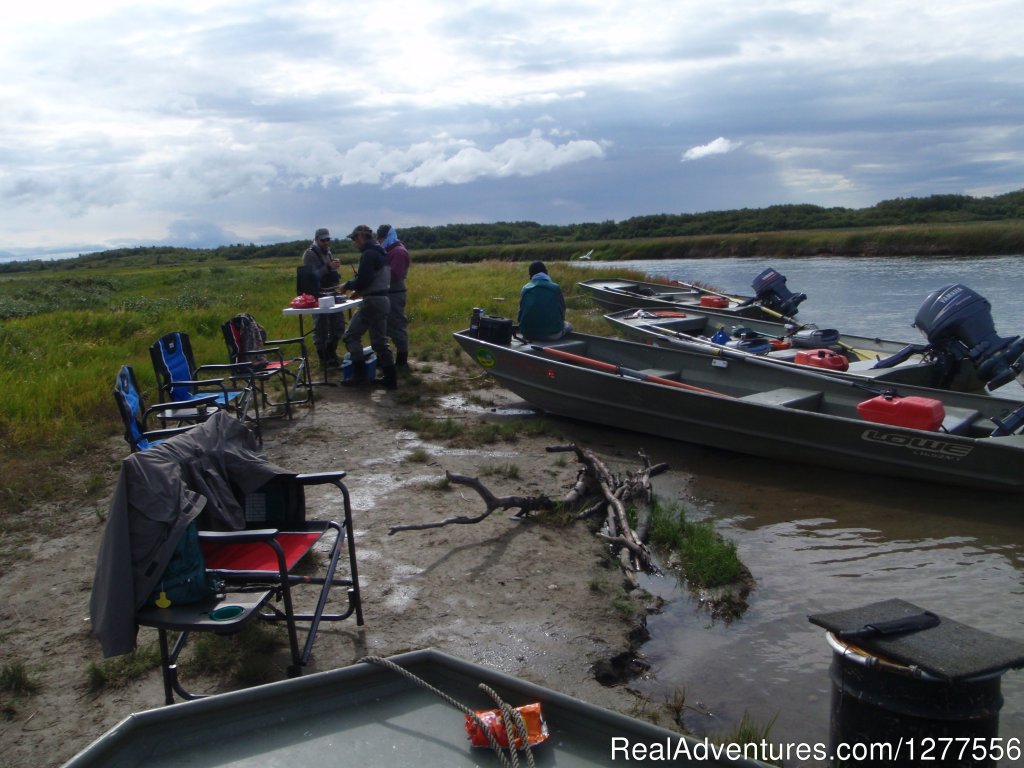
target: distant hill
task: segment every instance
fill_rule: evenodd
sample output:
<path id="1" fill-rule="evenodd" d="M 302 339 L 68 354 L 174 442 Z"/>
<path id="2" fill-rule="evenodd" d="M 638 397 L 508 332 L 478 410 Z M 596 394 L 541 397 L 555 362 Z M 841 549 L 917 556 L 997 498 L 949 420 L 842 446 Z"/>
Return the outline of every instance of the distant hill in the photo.
<path id="1" fill-rule="evenodd" d="M 896 198 L 862 209 L 797 204 L 690 214 L 660 214 L 640 216 L 620 221 L 563 225 L 544 225 L 530 221 L 399 227 L 402 241 L 421 258 L 430 259 L 430 251 L 466 249 L 474 254 L 466 260 L 480 259 L 481 249 L 498 249 L 503 258 L 520 258 L 538 248 L 548 248 L 552 256 L 560 254 L 568 259 L 578 243 L 622 241 L 617 258 L 638 257 L 636 249 L 625 245 L 626 241 L 660 238 L 722 238 L 722 255 L 744 255 L 751 247 L 748 242 L 739 247 L 724 239 L 732 236 L 789 232 L 816 232 L 902 226 L 977 224 L 984 222 L 1024 222 L 1024 189 L 992 197 L 973 197 L 965 195 L 934 195 L 923 198 Z M 308 244 L 305 240 L 268 245 L 238 244 L 209 249 L 194 249 L 158 246 L 117 249 L 54 261 L 19 261 L 0 264 L 0 273 L 40 271 L 73 267 L 146 265 L 227 260 L 297 258 Z M 676 258 L 691 255 L 709 256 L 709 246 L 702 243 L 696 251 L 676 251 Z M 844 248 L 820 244 L 817 237 L 812 247 L 819 252 L 841 253 Z M 947 253 L 947 247 L 926 242 L 924 252 Z M 334 250 L 342 254 L 352 247 L 344 240 L 336 242 Z M 1008 242 L 1011 248 L 1017 245 L 1016 233 Z M 769 247 L 768 238 L 762 238 L 761 249 Z M 710 250 L 716 249 L 718 241 L 711 241 Z M 901 245 L 893 253 L 904 252 Z"/>

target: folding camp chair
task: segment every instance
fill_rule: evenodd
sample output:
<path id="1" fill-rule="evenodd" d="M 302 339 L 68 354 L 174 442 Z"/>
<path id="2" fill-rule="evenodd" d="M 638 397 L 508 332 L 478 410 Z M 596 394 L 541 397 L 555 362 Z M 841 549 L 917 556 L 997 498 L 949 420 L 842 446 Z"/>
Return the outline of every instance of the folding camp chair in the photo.
<path id="1" fill-rule="evenodd" d="M 291 660 L 288 676 L 298 676 L 309 661 L 321 621 L 340 621 L 355 615 L 357 625 L 364 625 L 359 585 L 349 492 L 342 481 L 345 471 L 278 477 L 244 498 L 247 529 L 242 531 L 199 531 L 199 537 L 207 573 L 223 580 L 224 592 L 203 602 L 159 608 L 151 605 L 136 613 L 137 624 L 158 628 L 166 703 L 173 703 L 175 694 L 186 700 L 204 697 L 184 689 L 178 678 L 178 658 L 192 632 L 236 633 L 253 619 L 284 623 L 287 630 Z M 305 520 L 304 488 L 321 484 L 334 484 L 343 496 L 345 515 L 343 522 Z M 317 575 L 295 573 L 296 566 L 323 540 L 327 545 L 328 562 Z M 325 612 L 332 587 L 347 587 L 347 604 L 343 612 Z M 296 607 L 297 586 L 318 587 L 312 609 L 301 613 Z M 343 550 L 348 554 L 349 579 L 336 575 Z M 166 634 L 171 631 L 180 633 L 172 647 Z M 299 624 L 308 625 L 300 647 Z M 202 481 L 192 485 L 202 488 Z"/>
<path id="2" fill-rule="evenodd" d="M 350 497 L 341 471 L 298 475 L 273 464 L 258 452 L 254 434 L 222 409 L 192 429 L 126 458 L 111 502 L 97 563 L 90 605 L 91 624 L 107 656 L 127 653 L 135 647 L 136 626 L 156 627 L 160 633 L 162 673 L 168 703 L 176 693 L 184 698 L 198 697 L 184 690 L 177 678 L 177 660 L 191 632 L 231 634 L 255 618 L 285 624 L 290 654 L 289 675 L 298 675 L 309 662 L 320 623 L 354 617 L 360 626 L 363 620 Z M 199 526 L 200 572 L 215 576 L 221 584 L 217 595 L 192 601 L 166 588 L 164 581 L 181 548 L 190 553 L 185 532 Z M 310 487 L 333 485 L 342 496 L 343 519 L 307 520 L 306 493 Z M 167 632 L 181 633 L 171 647 Z M 344 574 L 343 552 L 348 556 L 348 575 Z M 339 601 L 336 586 L 346 591 Z M 305 558 L 315 550 L 321 557 Z"/>
<path id="3" fill-rule="evenodd" d="M 247 531 L 275 531 L 275 535 L 260 546 L 225 539 L 222 534 L 201 530 L 200 539 L 208 572 L 224 580 L 227 587 L 264 588 L 272 589 L 275 599 L 260 616 L 265 620 L 285 623 L 288 632 L 292 663 L 288 670 L 291 675 L 301 674 L 301 668 L 308 664 L 319 626 L 322 621 L 340 621 L 355 615 L 357 625 L 362 626 L 363 620 L 349 491 L 343 482 L 345 471 L 330 472 L 277 477 L 243 498 L 245 522 Z M 325 484 L 335 485 L 343 499 L 344 519 L 340 522 L 307 520 L 305 512 L 305 488 Z M 296 565 L 321 542 L 328 560 L 317 575 L 295 573 Z M 315 607 L 303 613 L 295 609 L 295 588 L 300 586 L 320 587 L 315 594 Z M 343 612 L 324 612 L 334 586 L 347 587 L 347 604 Z M 349 578 L 338 578 L 337 572 L 343 549 L 348 555 Z M 300 651 L 299 645 L 299 624 L 308 625 Z"/>
<path id="4" fill-rule="evenodd" d="M 252 363 L 254 381 L 259 389 L 260 398 L 264 407 L 283 407 L 285 415 L 290 419 L 292 405 L 312 402 L 312 388 L 308 368 L 308 355 L 304 337 L 267 340 L 265 331 L 249 313 L 242 313 L 221 325 L 231 364 Z M 284 391 L 284 403 L 271 401 L 266 387 L 279 379 Z M 296 350 L 293 356 L 285 357 L 281 347 L 291 347 Z M 305 390 L 304 398 L 298 399 L 300 387 Z"/>
<path id="5" fill-rule="evenodd" d="M 124 436 L 132 452 L 144 450 L 169 437 L 192 428 L 196 424 L 205 420 L 219 408 L 215 394 L 185 402 L 168 402 L 146 407 L 133 368 L 124 364 L 117 374 L 113 391 L 125 428 Z M 148 418 L 155 415 L 165 425 L 169 422 L 176 422 L 178 426 L 149 429 Z"/>
<path id="6" fill-rule="evenodd" d="M 239 420 L 252 422 L 257 441 L 262 445 L 262 437 L 259 400 L 255 395 L 256 387 L 251 363 L 214 364 L 196 365 L 188 334 L 180 332 L 172 332 L 161 337 L 150 346 L 150 353 L 159 388 L 160 402 L 186 402 L 214 395 L 218 405 L 232 410 Z M 216 378 L 202 378 L 209 375 Z"/>

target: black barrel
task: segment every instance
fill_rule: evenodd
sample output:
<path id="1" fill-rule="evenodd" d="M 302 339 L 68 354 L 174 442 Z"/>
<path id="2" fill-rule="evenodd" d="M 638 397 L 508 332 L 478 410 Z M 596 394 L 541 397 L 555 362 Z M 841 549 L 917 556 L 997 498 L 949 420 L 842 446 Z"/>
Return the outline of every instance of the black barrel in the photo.
<path id="1" fill-rule="evenodd" d="M 989 739 L 998 735 L 999 715 L 1003 700 L 1000 689 L 1003 670 L 965 679 L 949 680 L 936 677 L 914 667 L 888 661 L 837 639 L 831 631 L 826 637 L 834 652 L 830 670 L 832 684 L 830 730 L 831 752 L 837 757 L 840 744 L 847 750 L 854 750 L 845 762 L 835 760 L 834 765 L 897 766 L 981 766 L 994 764 L 985 751 L 960 750 L 964 739 Z"/>

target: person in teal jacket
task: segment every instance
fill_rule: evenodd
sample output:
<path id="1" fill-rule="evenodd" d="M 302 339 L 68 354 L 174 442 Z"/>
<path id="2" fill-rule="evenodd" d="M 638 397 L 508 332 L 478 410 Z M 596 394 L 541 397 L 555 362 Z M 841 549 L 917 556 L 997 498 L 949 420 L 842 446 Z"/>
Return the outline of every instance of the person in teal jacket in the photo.
<path id="1" fill-rule="evenodd" d="M 539 341 L 557 340 L 572 330 L 572 325 L 565 321 L 565 301 L 560 287 L 552 281 L 543 262 L 534 260 L 529 267 L 530 280 L 521 290 L 518 318 L 519 332 L 524 338 Z"/>

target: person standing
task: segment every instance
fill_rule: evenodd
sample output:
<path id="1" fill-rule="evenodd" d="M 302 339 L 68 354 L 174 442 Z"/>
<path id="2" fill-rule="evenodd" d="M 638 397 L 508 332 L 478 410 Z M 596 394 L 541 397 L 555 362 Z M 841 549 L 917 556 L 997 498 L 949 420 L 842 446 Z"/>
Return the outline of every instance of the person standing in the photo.
<path id="1" fill-rule="evenodd" d="M 319 291 L 337 286 L 340 282 L 339 261 L 335 259 L 330 250 L 331 237 L 328 228 L 318 228 L 315 233 L 314 239 L 303 255 L 303 266 L 310 268 L 317 282 Z M 314 345 L 322 367 L 340 367 L 341 362 L 337 354 L 337 347 L 343 336 L 345 329 L 344 319 L 341 312 L 331 314 L 317 315 L 315 319 L 313 334 Z"/>
<path id="2" fill-rule="evenodd" d="M 524 338 L 538 341 L 557 340 L 573 330 L 571 324 L 565 321 L 566 308 L 563 294 L 559 286 L 551 280 L 544 263 L 540 261 L 533 261 L 529 267 L 530 282 L 524 285 L 521 291 L 518 315 L 519 332 Z"/>
<path id="3" fill-rule="evenodd" d="M 390 271 L 384 249 L 375 240 L 373 231 L 366 225 L 358 225 L 349 236 L 361 253 L 356 276 L 342 285 L 342 291 L 354 291 L 362 299 L 362 303 L 349 324 L 343 340 L 352 362 L 352 377 L 342 382 L 346 386 L 354 386 L 368 383 L 367 370 L 362 344 L 362 335 L 368 332 L 371 346 L 377 356 L 382 372 L 381 384 L 387 389 L 397 389 L 397 374 L 394 360 L 387 341 L 387 322 L 390 305 L 388 293 L 390 284 Z"/>
<path id="4" fill-rule="evenodd" d="M 385 250 L 388 264 L 391 272 L 389 295 L 390 307 L 387 324 L 387 336 L 395 344 L 395 367 L 408 367 L 408 320 L 405 314 L 407 296 L 406 279 L 411 262 L 411 258 L 404 244 L 399 240 L 397 232 L 391 225 L 383 224 L 378 227 L 376 235 L 381 247 Z"/>

